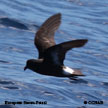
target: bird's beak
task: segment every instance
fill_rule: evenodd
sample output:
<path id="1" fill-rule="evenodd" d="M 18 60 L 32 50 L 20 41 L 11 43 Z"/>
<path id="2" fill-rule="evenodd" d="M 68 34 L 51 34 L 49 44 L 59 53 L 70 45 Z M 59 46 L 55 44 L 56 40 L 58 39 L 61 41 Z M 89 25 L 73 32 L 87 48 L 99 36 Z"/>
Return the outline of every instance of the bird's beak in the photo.
<path id="1" fill-rule="evenodd" d="M 26 65 L 24 68 L 24 72 L 27 68 L 27 67 Z"/>

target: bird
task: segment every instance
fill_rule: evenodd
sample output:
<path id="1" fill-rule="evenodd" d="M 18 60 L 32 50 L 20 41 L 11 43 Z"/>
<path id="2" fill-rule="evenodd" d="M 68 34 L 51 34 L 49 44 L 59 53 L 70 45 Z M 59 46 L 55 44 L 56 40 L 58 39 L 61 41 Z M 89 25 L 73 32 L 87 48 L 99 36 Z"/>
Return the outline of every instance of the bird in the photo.
<path id="1" fill-rule="evenodd" d="M 48 18 L 40 27 L 37 31 L 35 35 L 34 42 L 35 45 L 39 53 L 38 59 L 30 59 L 26 61 L 26 67 L 25 65 L 24 70 L 29 69 L 35 72 L 43 75 L 59 77 L 71 77 L 84 76 L 84 75 L 81 71 L 77 69 L 73 69 L 69 67 L 64 65 L 64 62 L 66 54 L 68 51 L 74 48 L 78 48 L 84 46 L 88 41 L 88 39 L 80 39 L 72 40 L 58 44 L 55 43 L 54 36 L 56 31 L 59 27 L 61 23 L 61 18 L 62 14 L 60 13 L 56 13 Z"/>

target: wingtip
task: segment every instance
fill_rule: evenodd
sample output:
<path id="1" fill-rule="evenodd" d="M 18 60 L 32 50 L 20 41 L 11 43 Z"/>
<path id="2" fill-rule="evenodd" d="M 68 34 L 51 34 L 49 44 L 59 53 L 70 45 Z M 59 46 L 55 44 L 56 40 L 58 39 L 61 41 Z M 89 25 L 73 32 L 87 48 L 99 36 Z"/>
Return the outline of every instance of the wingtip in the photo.
<path id="1" fill-rule="evenodd" d="M 83 39 L 83 40 L 86 44 L 88 41 L 88 39 Z"/>
<path id="2" fill-rule="evenodd" d="M 82 39 L 82 43 L 83 45 L 81 46 L 85 45 L 88 41 L 88 39 Z"/>
<path id="3" fill-rule="evenodd" d="M 52 16 L 57 16 L 61 18 L 62 14 L 61 13 L 57 13 L 54 15 Z"/>
<path id="4" fill-rule="evenodd" d="M 88 39 L 79 39 L 75 41 L 77 42 L 75 43 L 79 43 L 77 44 L 79 48 L 80 47 L 81 47 L 85 45 L 88 41 Z"/>
<path id="5" fill-rule="evenodd" d="M 56 15 L 63 15 L 60 13 L 61 12 L 54 14 Z"/>

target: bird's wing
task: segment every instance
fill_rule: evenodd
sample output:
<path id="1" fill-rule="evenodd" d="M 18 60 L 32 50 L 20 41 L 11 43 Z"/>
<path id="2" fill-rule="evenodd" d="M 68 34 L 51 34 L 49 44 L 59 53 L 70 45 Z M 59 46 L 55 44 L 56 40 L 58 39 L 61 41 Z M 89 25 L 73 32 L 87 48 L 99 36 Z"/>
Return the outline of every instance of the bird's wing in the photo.
<path id="1" fill-rule="evenodd" d="M 39 52 L 39 58 L 43 58 L 43 52 L 48 48 L 55 45 L 54 36 L 55 32 L 58 28 L 61 22 L 61 14 L 59 13 L 57 14 L 56 14 L 50 17 L 45 21 L 37 32 L 35 36 L 34 43 L 37 48 Z"/>
<path id="2" fill-rule="evenodd" d="M 73 48 L 81 47 L 85 45 L 85 42 L 86 44 L 88 40 L 86 39 L 81 39 L 77 40 L 74 40 L 66 42 L 64 42 L 60 44 L 53 46 L 47 49 L 44 54 L 44 62 L 49 63 L 51 63 L 55 65 L 64 65 L 63 62 L 65 58 L 65 55 L 67 51 Z"/>

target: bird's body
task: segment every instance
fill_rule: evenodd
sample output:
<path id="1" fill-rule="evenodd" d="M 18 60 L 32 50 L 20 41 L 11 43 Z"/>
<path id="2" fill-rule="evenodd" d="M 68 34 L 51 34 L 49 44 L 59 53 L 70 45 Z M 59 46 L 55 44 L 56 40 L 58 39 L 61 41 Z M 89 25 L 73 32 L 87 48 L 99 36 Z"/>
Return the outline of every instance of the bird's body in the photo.
<path id="1" fill-rule="evenodd" d="M 25 71 L 27 68 L 33 70 L 35 72 L 45 75 L 60 77 L 66 77 L 79 76 L 83 76 L 83 75 L 80 70 L 78 70 L 72 69 L 66 66 L 64 66 L 64 61 L 66 52 L 71 49 L 74 48 L 81 47 L 89 40 L 85 39 L 73 40 L 67 42 L 59 43 L 61 44 L 56 44 L 54 40 L 54 34 L 55 32 L 58 28 L 61 22 L 61 14 L 59 13 L 52 16 L 45 21 L 37 32 L 34 41 L 34 43 L 39 52 L 39 57 L 36 61 L 36 59 L 32 59 L 28 60 L 26 65 L 24 69 Z"/>

